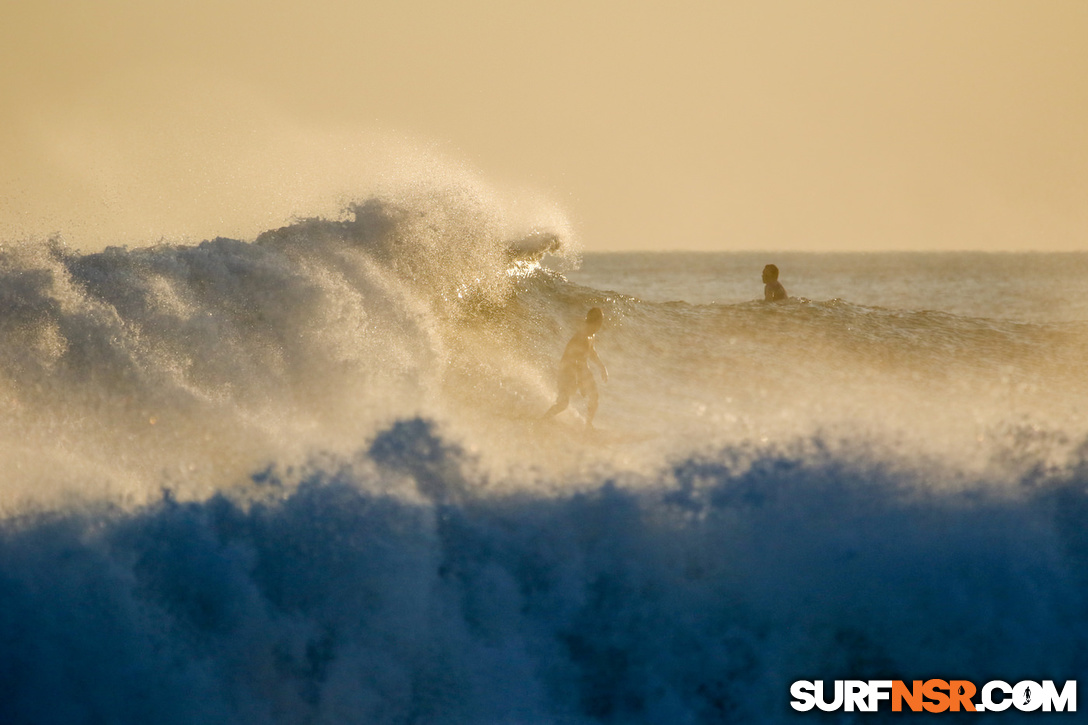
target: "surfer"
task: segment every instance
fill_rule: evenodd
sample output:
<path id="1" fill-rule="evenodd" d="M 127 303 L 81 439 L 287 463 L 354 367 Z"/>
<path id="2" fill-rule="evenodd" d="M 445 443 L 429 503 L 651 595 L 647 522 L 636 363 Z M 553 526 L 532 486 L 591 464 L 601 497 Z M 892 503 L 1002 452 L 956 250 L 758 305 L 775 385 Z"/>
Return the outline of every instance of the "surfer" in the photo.
<path id="1" fill-rule="evenodd" d="M 764 267 L 762 274 L 762 280 L 765 285 L 765 301 L 770 302 L 775 302 L 788 299 L 788 295 L 784 287 L 778 280 L 779 274 L 779 270 L 775 264 L 769 264 Z"/>
<path id="2" fill-rule="evenodd" d="M 544 415 L 545 419 L 551 418 L 567 408 L 572 394 L 577 390 L 588 402 L 586 424 L 587 429 L 592 428 L 592 422 L 598 407 L 598 393 L 594 376 L 589 367 L 590 360 L 601 368 L 602 382 L 608 382 L 608 371 L 594 349 L 594 336 L 603 324 L 603 313 L 600 308 L 594 307 L 588 311 L 584 322 L 568 342 L 559 364 L 557 397 L 555 403 Z"/>

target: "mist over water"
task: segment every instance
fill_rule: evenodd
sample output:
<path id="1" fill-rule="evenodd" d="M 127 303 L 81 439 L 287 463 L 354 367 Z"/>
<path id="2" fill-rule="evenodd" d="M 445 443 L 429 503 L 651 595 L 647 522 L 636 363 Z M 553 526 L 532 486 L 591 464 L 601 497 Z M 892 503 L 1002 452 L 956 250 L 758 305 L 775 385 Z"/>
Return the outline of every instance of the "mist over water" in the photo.
<path id="1" fill-rule="evenodd" d="M 0 394 L 6 410 L 0 442 L 0 695 L 2 722 L 420 723 L 429 722 L 770 722 L 789 719 L 788 683 L 799 678 L 1074 679 L 1088 674 L 1088 539 L 1084 537 L 1088 384 L 1082 373 L 1088 339 L 1084 255 L 992 256 L 591 256 L 578 272 L 579 250 L 561 216 L 510 208 L 483 185 L 412 185 L 353 203 L 341 217 L 304 219 L 255 237 L 77 253 L 57 243 L 6 245 L 0 255 Z M 554 399 L 556 364 L 567 340 L 592 305 L 606 312 L 596 347 L 610 369 L 593 435 L 584 433 L 580 402 L 551 422 L 538 420 Z M 760 302 L 759 268 L 777 262 L 793 299 L 773 306 Z M 545 263 L 510 243 L 556 238 Z M 1043 280 L 1063 290 L 1061 304 L 1045 304 Z"/>

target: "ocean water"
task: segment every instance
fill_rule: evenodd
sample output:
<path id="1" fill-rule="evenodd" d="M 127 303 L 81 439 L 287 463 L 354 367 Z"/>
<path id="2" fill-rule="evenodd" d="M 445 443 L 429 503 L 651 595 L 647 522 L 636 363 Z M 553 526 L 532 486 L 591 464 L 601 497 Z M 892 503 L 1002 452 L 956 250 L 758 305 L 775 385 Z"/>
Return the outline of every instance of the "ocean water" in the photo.
<path id="1" fill-rule="evenodd" d="M 77 252 L 58 242 L 6 244 L 0 252 L 0 696 L 0 723 L 764 723 L 821 718 L 789 709 L 789 684 L 798 679 L 1087 679 L 1088 669 L 1088 254 L 657 254 L 585 255 L 563 234 L 542 261 L 509 252 L 511 240 L 549 238 L 470 189 L 418 189 L 359 202 L 341 219 L 309 219 L 248 239 Z M 592 305 L 606 311 L 596 347 L 609 368 L 594 434 L 583 430 L 584 401 L 545 423 L 563 345 Z M 778 263 L 790 301 L 763 304 L 760 269 Z"/>

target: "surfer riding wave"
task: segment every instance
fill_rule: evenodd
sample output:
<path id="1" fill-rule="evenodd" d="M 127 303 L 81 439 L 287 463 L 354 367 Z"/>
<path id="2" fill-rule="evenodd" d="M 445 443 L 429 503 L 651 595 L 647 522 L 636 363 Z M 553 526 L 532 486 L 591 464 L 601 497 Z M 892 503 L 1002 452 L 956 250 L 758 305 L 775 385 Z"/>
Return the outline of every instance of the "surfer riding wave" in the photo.
<path id="1" fill-rule="evenodd" d="M 565 349 L 559 364 L 557 401 L 544 415 L 545 419 L 553 417 L 568 407 L 571 395 L 577 391 L 588 401 L 586 423 L 586 428 L 590 429 L 598 407 L 598 393 L 595 379 L 588 363 L 591 361 L 601 368 L 602 382 L 607 382 L 608 376 L 607 369 L 595 351 L 593 341 L 594 336 L 603 324 L 603 311 L 596 307 L 589 309 L 584 322 L 577 332 L 572 336 Z"/>

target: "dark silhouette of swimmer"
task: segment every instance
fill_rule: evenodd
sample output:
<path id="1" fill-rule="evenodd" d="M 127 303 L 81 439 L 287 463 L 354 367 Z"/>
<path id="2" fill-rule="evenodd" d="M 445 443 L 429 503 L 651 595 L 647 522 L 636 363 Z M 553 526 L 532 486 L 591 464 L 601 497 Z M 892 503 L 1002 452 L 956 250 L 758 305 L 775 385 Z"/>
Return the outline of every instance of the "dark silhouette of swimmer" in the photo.
<path id="1" fill-rule="evenodd" d="M 788 295 L 784 287 L 778 280 L 779 274 L 779 270 L 775 264 L 769 264 L 764 267 L 762 274 L 762 280 L 765 285 L 765 301 L 770 302 L 775 302 L 788 299 Z"/>
<path id="2" fill-rule="evenodd" d="M 602 382 L 608 382 L 608 371 L 594 349 L 594 336 L 603 324 L 603 311 L 595 307 L 588 311 L 584 322 L 568 342 L 559 364 L 558 379 L 558 391 L 555 404 L 545 413 L 544 419 L 551 418 L 568 407 L 571 395 L 577 391 L 588 401 L 586 427 L 592 429 L 592 422 L 598 407 L 598 393 L 595 379 L 589 367 L 591 361 L 601 368 Z"/>

